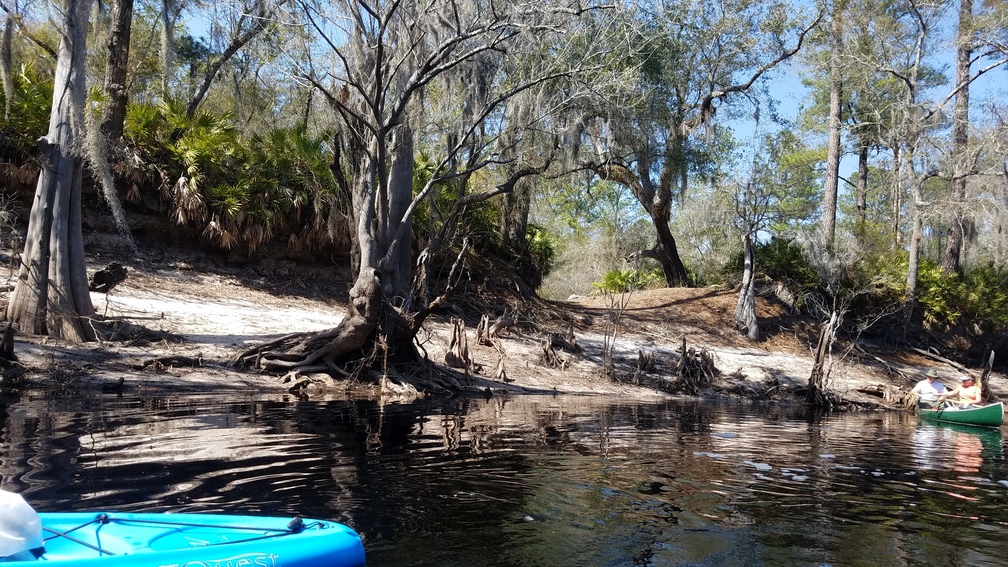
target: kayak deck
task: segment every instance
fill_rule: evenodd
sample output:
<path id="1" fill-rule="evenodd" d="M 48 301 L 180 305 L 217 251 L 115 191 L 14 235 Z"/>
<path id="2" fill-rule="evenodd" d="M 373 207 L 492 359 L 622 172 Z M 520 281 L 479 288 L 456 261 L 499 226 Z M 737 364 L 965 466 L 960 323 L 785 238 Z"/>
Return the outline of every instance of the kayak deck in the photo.
<path id="1" fill-rule="evenodd" d="M 115 565 L 193 567 L 205 567 L 242 565 L 272 567 L 322 566 L 355 567 L 364 565 L 364 551 L 359 535 L 344 524 L 323 520 L 293 518 L 197 514 L 109 513 L 40 513 L 44 533 L 46 553 L 38 560 L 52 564 L 111 566 Z"/>

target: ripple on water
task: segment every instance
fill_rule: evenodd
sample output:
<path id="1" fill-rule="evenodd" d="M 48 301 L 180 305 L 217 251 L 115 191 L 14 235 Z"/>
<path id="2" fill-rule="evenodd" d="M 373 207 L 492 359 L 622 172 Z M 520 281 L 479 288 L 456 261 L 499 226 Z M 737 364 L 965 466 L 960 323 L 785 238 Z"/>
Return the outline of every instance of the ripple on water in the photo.
<path id="1" fill-rule="evenodd" d="M 1008 534 L 1008 512 L 1003 505 L 1008 482 L 1000 451 L 1000 435 L 926 429 L 891 415 L 808 417 L 780 408 L 722 407 L 697 403 L 627 404 L 595 399 L 523 396 L 519 398 L 383 405 L 359 401 L 241 400 L 118 400 L 92 407 L 77 399 L 67 407 L 30 401 L 9 409 L 2 447 L 5 484 L 31 488 L 47 510 L 80 507 L 300 514 L 346 520 L 363 533 L 371 564 L 393 567 L 401 565 L 747 565 L 876 564 L 879 557 L 903 557 L 907 563 L 926 565 L 969 548 L 971 564 L 992 563 Z"/>

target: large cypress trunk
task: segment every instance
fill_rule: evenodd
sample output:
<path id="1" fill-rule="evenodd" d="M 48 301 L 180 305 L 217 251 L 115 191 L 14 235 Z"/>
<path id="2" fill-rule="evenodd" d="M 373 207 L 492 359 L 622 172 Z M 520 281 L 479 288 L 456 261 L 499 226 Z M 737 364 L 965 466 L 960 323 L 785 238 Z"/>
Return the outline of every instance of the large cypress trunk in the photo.
<path id="1" fill-rule="evenodd" d="M 88 26 L 89 0 L 67 0 L 54 82 L 53 108 L 48 133 L 38 141 L 44 158 L 31 213 L 22 262 L 7 313 L 8 320 L 24 333 L 41 334 L 76 342 L 95 340 L 96 333 L 89 320 L 95 315 L 88 288 L 84 257 L 80 207 L 81 201 L 82 163 L 77 149 L 83 137 L 77 130 L 81 125 L 85 87 L 86 34 Z"/>

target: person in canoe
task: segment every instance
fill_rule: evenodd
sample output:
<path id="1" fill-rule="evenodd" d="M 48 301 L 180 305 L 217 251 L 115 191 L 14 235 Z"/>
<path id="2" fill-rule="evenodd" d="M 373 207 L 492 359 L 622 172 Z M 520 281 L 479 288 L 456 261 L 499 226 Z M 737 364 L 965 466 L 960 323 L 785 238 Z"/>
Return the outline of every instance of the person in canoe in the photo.
<path id="1" fill-rule="evenodd" d="M 934 407 L 938 399 L 939 394 L 945 393 L 947 390 L 943 384 L 938 380 L 938 372 L 933 369 L 928 371 L 925 378 L 915 385 L 912 391 L 918 395 L 920 406 L 926 408 Z"/>
<path id="2" fill-rule="evenodd" d="M 961 384 L 955 388 L 938 395 L 938 401 L 955 396 L 957 396 L 957 400 L 956 405 L 962 409 L 978 406 L 981 401 L 981 389 L 972 376 L 964 375 L 960 378 Z"/>

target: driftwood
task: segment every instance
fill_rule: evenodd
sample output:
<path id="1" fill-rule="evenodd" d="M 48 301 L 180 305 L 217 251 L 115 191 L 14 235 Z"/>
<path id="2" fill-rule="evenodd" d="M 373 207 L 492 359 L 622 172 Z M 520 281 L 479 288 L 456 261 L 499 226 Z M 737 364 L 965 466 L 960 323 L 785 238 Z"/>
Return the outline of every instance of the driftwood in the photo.
<path id="1" fill-rule="evenodd" d="M 494 339 L 514 325 L 514 321 L 512 317 L 504 313 L 497 318 L 490 326 L 488 330 L 488 335 Z"/>
<path id="2" fill-rule="evenodd" d="M 813 368 L 808 381 L 809 388 L 806 401 L 809 405 L 820 408 L 826 408 L 833 406 L 833 401 L 829 393 L 829 380 L 831 369 L 831 350 L 836 330 L 840 323 L 839 315 L 834 311 L 829 320 L 822 327 L 816 348 Z"/>
<path id="3" fill-rule="evenodd" d="M 204 362 L 201 354 L 195 357 L 177 355 L 165 356 L 147 360 L 138 365 L 133 365 L 133 369 L 157 372 L 162 372 L 172 368 L 191 368 L 202 367 Z"/>
<path id="4" fill-rule="evenodd" d="M 887 384 L 882 387 L 882 398 L 884 402 L 893 406 L 911 409 L 918 406 L 919 397 L 915 392 L 909 391 L 897 386 Z"/>

